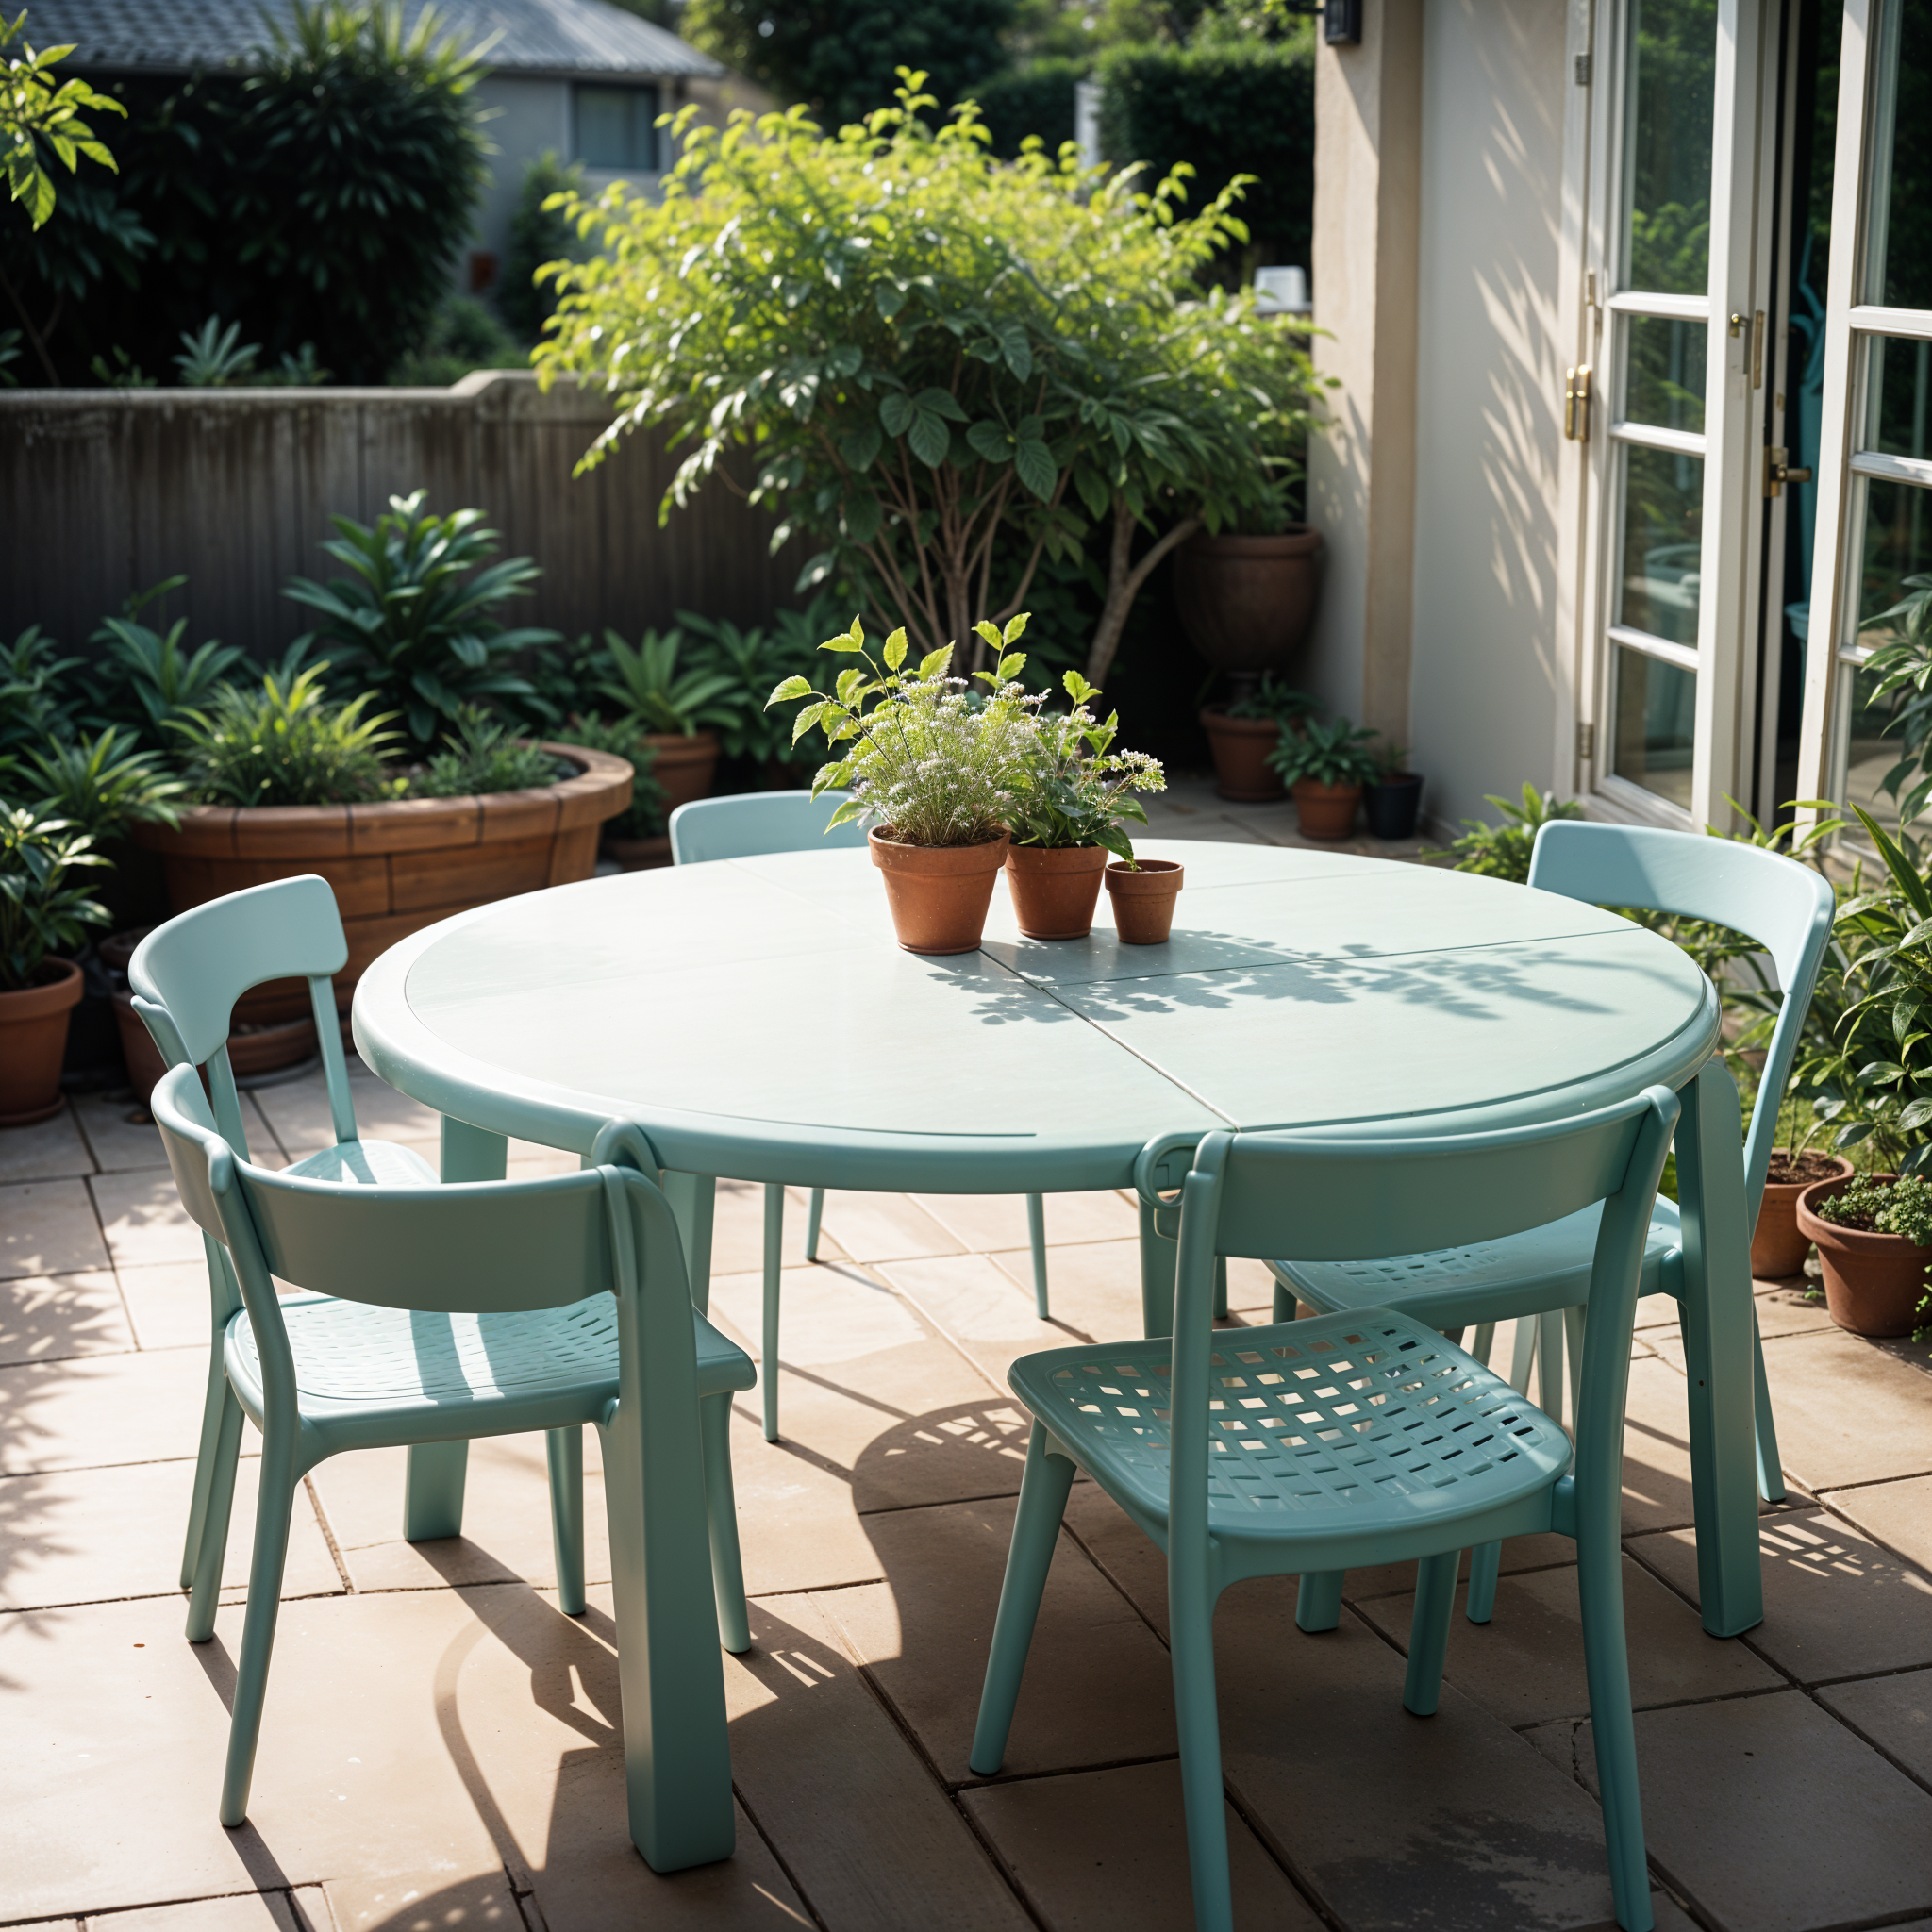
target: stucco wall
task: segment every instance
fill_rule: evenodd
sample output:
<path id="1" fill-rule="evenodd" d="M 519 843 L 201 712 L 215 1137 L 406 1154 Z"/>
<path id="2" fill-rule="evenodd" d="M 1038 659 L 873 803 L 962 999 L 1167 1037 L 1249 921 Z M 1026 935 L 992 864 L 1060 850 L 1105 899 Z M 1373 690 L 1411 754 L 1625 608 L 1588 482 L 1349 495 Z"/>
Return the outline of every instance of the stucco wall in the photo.
<path id="1" fill-rule="evenodd" d="M 1483 794 L 1551 784 L 1561 670 L 1557 627 L 1557 476 L 1563 362 L 1557 331 L 1567 62 L 1565 9 L 1548 0 L 1429 0 L 1425 9 L 1422 129 L 1410 721 L 1417 760 L 1430 779 L 1429 812 L 1441 821 L 1486 812 Z"/>

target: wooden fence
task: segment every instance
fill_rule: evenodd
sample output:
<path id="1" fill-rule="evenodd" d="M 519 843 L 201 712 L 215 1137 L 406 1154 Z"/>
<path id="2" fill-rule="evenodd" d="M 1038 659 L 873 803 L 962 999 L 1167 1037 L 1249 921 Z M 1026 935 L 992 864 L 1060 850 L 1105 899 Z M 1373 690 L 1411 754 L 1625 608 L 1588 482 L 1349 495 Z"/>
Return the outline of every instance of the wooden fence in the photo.
<path id="1" fill-rule="evenodd" d="M 370 524 L 394 495 L 425 486 L 434 510 L 480 506 L 504 539 L 504 555 L 529 554 L 543 570 L 535 594 L 511 606 L 510 623 L 551 626 L 571 636 L 608 625 L 630 636 L 685 608 L 747 625 L 791 601 L 803 547 L 768 554 L 771 521 L 715 481 L 660 529 L 657 508 L 675 464 L 642 435 L 580 479 L 571 471 L 610 414 L 601 398 L 561 382 L 546 395 L 528 373 L 478 372 L 449 390 L 23 391 L 0 394 L 0 643 L 33 623 L 83 656 L 103 614 L 117 614 L 125 596 L 179 573 L 189 580 L 166 604 L 166 620 L 186 614 L 192 641 L 216 638 L 268 659 L 308 626 L 305 610 L 279 594 L 289 576 L 340 574 L 317 547 L 337 511 Z"/>

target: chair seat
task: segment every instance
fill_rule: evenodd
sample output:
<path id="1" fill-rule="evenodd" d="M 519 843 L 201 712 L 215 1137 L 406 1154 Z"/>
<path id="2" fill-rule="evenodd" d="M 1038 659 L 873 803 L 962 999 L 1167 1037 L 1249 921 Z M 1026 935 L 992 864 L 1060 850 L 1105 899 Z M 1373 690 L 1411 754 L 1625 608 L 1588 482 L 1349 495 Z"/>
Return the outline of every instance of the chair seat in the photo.
<path id="1" fill-rule="evenodd" d="M 295 1366 L 298 1403 L 305 1421 L 320 1424 L 378 1418 L 434 1424 L 436 1409 L 464 1407 L 461 1433 L 482 1433 L 475 1408 L 492 1406 L 553 1417 L 541 1422 L 504 1421 L 507 1430 L 595 1421 L 618 1392 L 618 1305 L 606 1293 L 561 1307 L 479 1315 L 425 1313 L 319 1297 L 289 1299 L 281 1307 Z M 749 1357 L 693 1308 L 700 1396 L 754 1387 L 757 1373 Z M 225 1352 L 229 1376 L 245 1412 L 260 1425 L 261 1371 L 256 1338 L 245 1309 L 227 1325 Z"/>
<path id="2" fill-rule="evenodd" d="M 304 1177 L 343 1184 L 420 1186 L 439 1183 L 440 1176 L 434 1167 L 412 1148 L 380 1140 L 359 1139 L 323 1148 L 291 1163 L 287 1172 Z"/>
<path id="3" fill-rule="evenodd" d="M 1350 1540 L 1426 1529 L 1444 1521 L 1501 1509 L 1554 1484 L 1570 1468 L 1571 1444 L 1559 1426 L 1483 1365 L 1414 1318 L 1383 1308 L 1218 1334 L 1211 1363 L 1214 1461 L 1209 1475 L 1208 1529 L 1216 1540 Z M 1132 1513 L 1164 1529 L 1169 1505 L 1168 1338 L 1054 1350 L 1023 1357 L 1009 1371 L 1010 1387 L 1084 1469 Z"/>
<path id="4" fill-rule="evenodd" d="M 1274 1274 L 1307 1303 L 1325 1311 L 1388 1306 L 1420 1317 L 1441 1329 L 1587 1305 L 1601 1203 L 1542 1227 L 1493 1241 L 1377 1260 L 1321 1263 L 1282 1260 L 1268 1263 Z M 1681 1294 L 1683 1276 L 1678 1205 L 1659 1194 L 1651 1217 L 1638 1294 Z"/>

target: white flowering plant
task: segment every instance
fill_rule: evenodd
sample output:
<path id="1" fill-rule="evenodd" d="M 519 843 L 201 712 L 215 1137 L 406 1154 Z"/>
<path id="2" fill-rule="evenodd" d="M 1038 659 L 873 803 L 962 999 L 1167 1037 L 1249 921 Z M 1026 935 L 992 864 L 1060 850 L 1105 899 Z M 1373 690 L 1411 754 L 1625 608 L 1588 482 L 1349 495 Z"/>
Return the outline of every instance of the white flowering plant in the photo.
<path id="1" fill-rule="evenodd" d="M 988 843 L 1001 837 L 1014 821 L 1039 757 L 1041 694 L 1030 693 L 1015 681 L 1026 657 L 1009 649 L 1024 632 L 1028 616 L 1022 612 L 1004 627 L 982 621 L 975 631 L 997 659 L 994 669 L 964 678 L 949 675 L 953 645 L 927 653 L 908 672 L 907 631 L 897 628 L 887 638 L 878 662 L 867 652 L 861 621 L 819 648 L 864 660 L 840 672 L 830 693 L 819 691 L 802 675 L 788 677 L 774 690 L 766 707 L 803 699 L 793 722 L 793 745 L 815 726 L 823 731 L 834 756 L 815 775 L 811 792 L 850 788 L 826 827 L 868 818 L 884 838 L 918 846 L 956 847 Z"/>
<path id="2" fill-rule="evenodd" d="M 1014 844 L 1051 848 L 1103 846 L 1132 867 L 1136 863 L 1125 822 L 1147 823 L 1145 808 L 1132 793 L 1165 789 L 1162 764 L 1145 753 L 1111 751 L 1118 730 L 1118 712 L 1099 722 L 1090 706 L 1101 693 L 1076 670 L 1066 671 L 1062 685 L 1074 705 L 1070 712 L 1043 714 L 1039 721 L 1036 753 L 1027 784 L 1009 821 Z"/>

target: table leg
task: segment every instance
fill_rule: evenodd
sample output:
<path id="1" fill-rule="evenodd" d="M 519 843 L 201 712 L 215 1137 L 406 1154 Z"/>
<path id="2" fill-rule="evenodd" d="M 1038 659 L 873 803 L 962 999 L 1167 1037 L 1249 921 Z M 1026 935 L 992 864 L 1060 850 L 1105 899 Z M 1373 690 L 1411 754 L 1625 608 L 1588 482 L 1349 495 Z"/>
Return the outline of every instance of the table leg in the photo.
<path id="1" fill-rule="evenodd" d="M 665 1170 L 660 1176 L 661 1189 L 671 1206 L 678 1224 L 692 1304 L 702 1313 L 708 1313 L 715 1201 L 715 1177 Z"/>
<path id="2" fill-rule="evenodd" d="M 460 1441 L 413 1445 L 408 1450 L 404 1537 L 409 1542 L 460 1535 L 466 1482 L 468 1441 Z M 507 1166 L 507 1139 L 446 1115 L 441 1121 L 441 1174 L 443 1182 L 474 1182 L 504 1179 Z"/>
<path id="3" fill-rule="evenodd" d="M 1169 1336 L 1173 1334 L 1177 1249 L 1177 1241 L 1161 1235 L 1157 1228 L 1155 1211 L 1144 1201 L 1140 1204 L 1140 1237 L 1143 1332 L 1144 1336 Z"/>
<path id="4" fill-rule="evenodd" d="M 1738 1096 L 1730 1073 L 1714 1058 L 1685 1091 L 1676 1141 L 1684 1263 L 1683 1333 L 1690 1400 L 1690 1431 L 1700 1594 L 1704 1627 L 1715 1636 L 1735 1636 L 1763 1621 L 1763 1596 L 1758 1541 L 1755 1418 L 1756 1342 Z"/>

